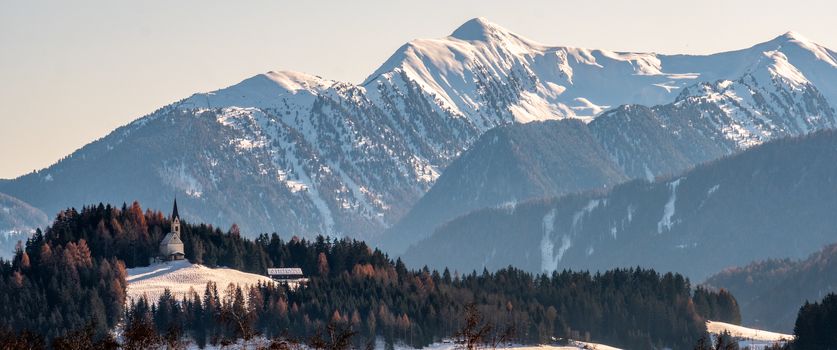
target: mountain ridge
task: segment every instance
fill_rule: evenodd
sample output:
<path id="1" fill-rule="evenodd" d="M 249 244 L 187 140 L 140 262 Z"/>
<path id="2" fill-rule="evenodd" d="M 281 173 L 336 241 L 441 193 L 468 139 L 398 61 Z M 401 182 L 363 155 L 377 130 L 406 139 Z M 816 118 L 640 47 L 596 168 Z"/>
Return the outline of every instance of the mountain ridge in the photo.
<path id="1" fill-rule="evenodd" d="M 683 87 L 704 81 L 738 77 L 735 67 L 751 64 L 752 50 L 703 56 L 675 56 L 555 47 L 538 44 L 482 19 L 476 19 L 444 39 L 417 39 L 403 46 L 361 85 L 334 81 L 303 73 L 276 71 L 254 76 L 224 89 L 192 95 L 133 122 L 88 145 L 48 168 L 0 183 L 0 190 L 33 204 L 45 212 L 107 200 L 111 202 L 141 201 L 159 207 L 176 194 L 190 198 L 193 218 L 225 226 L 236 222 L 247 232 L 273 231 L 311 236 L 319 233 L 372 238 L 395 223 L 430 189 L 444 169 L 486 131 L 501 125 L 541 120 L 573 118 L 591 120 L 611 106 L 633 103 L 671 102 Z M 829 61 L 834 52 L 806 42 L 788 46 L 787 57 L 804 76 L 827 85 L 822 91 L 827 101 L 837 100 L 837 76 Z M 115 185 L 105 182 L 103 174 L 132 178 Z"/>

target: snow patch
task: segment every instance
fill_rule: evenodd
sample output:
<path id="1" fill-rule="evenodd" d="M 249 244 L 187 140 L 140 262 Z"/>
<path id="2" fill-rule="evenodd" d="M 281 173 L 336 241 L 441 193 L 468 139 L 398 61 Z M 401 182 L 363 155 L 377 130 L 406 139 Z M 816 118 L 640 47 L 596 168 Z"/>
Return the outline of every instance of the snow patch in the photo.
<path id="1" fill-rule="evenodd" d="M 552 241 L 551 236 L 554 229 L 554 224 L 556 212 L 556 209 L 553 208 L 545 215 L 542 221 L 543 233 L 541 244 L 541 258 L 542 256 L 541 267 L 542 271 L 553 271 L 557 269 L 557 262 L 554 258 L 554 244 Z"/>
<path id="2" fill-rule="evenodd" d="M 553 207 L 544 217 L 542 222 L 544 231 L 541 243 L 541 254 L 542 256 L 541 267 L 543 271 L 548 272 L 557 270 L 559 261 L 560 262 L 563 256 L 572 245 L 572 241 L 570 237 L 566 235 L 561 235 L 561 243 L 556 253 L 555 250 L 555 244 L 552 240 L 552 236 L 554 229 L 556 211 Z"/>
<path id="3" fill-rule="evenodd" d="M 707 191 L 707 197 L 712 195 L 714 193 L 719 189 L 719 184 L 716 184 Z"/>
<path id="4" fill-rule="evenodd" d="M 674 224 L 675 223 L 671 220 L 675 213 L 676 190 L 679 185 L 682 178 L 674 181 L 668 184 L 671 193 L 669 198 L 667 202 L 664 207 L 664 211 L 663 216 L 658 223 L 657 228 L 658 234 L 662 233 L 664 229 L 669 231 Z"/>
<path id="5" fill-rule="evenodd" d="M 561 245 L 558 250 L 557 255 L 554 257 L 557 259 L 555 265 L 555 269 L 551 270 L 553 271 L 558 268 L 557 267 L 557 262 L 559 262 L 562 258 L 565 253 L 572 245 L 572 241 L 570 237 L 566 235 L 562 235 L 561 240 Z"/>
<path id="6" fill-rule="evenodd" d="M 187 171 L 187 166 L 183 163 L 171 166 L 165 164 L 160 168 L 158 170 L 158 174 L 163 182 L 177 190 L 183 191 L 185 193 L 189 196 L 195 198 L 200 198 L 204 191 L 203 187 L 197 178 Z"/>
<path id="7" fill-rule="evenodd" d="M 651 182 L 655 181 L 655 177 L 652 171 L 648 168 L 647 164 L 643 164 L 644 169 L 644 173 L 646 181 Z"/>
<path id="8" fill-rule="evenodd" d="M 801 89 L 801 87 L 810 83 L 808 79 L 794 66 L 788 62 L 787 56 L 783 53 L 777 50 L 773 51 L 769 51 L 762 53 L 773 62 L 768 66 L 768 70 L 775 76 L 781 77 L 793 87 L 797 89 Z"/>
<path id="9" fill-rule="evenodd" d="M 590 200 L 587 205 L 578 212 L 574 213 L 573 217 L 572 226 L 574 230 L 584 217 L 590 214 L 594 210 L 598 207 L 601 201 L 597 199 L 593 200 Z"/>

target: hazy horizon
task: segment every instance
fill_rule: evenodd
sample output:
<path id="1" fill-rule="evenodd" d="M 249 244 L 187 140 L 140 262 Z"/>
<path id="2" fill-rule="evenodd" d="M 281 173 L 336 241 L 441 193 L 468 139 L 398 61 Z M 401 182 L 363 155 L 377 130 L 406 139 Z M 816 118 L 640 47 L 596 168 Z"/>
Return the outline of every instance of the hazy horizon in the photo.
<path id="1" fill-rule="evenodd" d="M 157 1 L 126 4 L 90 1 L 68 3 L 57 1 L 0 2 L 0 46 L 5 54 L 0 56 L 0 102 L 6 107 L 0 117 L 0 150 L 0 178 L 12 178 L 45 167 L 116 128 L 193 93 L 226 87 L 253 75 L 272 70 L 296 70 L 340 81 L 360 83 L 399 47 L 414 38 L 443 38 L 470 18 L 483 17 L 514 32 L 544 44 L 626 51 L 703 54 L 739 49 L 772 39 L 791 29 L 830 49 L 837 47 L 837 33 L 830 22 L 836 6 L 827 1 L 806 1 L 785 8 L 777 1 L 704 2 L 682 4 L 655 0 L 640 4 L 615 1 L 579 2 L 518 2 L 512 9 L 498 1 L 424 2 L 419 6 L 397 2 L 373 1 L 329 4 L 328 8 L 309 3 L 286 4 L 262 0 L 243 10 L 234 3 L 193 1 L 173 3 Z"/>

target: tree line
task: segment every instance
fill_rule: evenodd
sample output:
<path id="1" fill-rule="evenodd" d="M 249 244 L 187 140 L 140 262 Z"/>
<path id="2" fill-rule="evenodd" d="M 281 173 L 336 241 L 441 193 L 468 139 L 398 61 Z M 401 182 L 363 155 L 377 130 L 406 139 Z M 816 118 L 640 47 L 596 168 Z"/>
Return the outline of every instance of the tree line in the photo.
<path id="1" fill-rule="evenodd" d="M 704 320 L 708 317 L 737 314 L 737 306 L 731 294 L 706 290 L 693 292 L 689 280 L 678 274 L 662 274 L 643 268 L 617 269 L 600 273 L 566 271 L 535 275 L 512 267 L 493 272 L 486 271 L 465 273 L 409 268 L 402 262 L 356 240 L 319 237 L 310 240 L 295 237 L 285 241 L 277 234 L 263 234 L 254 240 L 245 239 L 235 225 L 225 232 L 210 225 L 182 223 L 182 235 L 187 259 L 193 262 L 263 274 L 268 267 L 301 267 L 311 280 L 307 287 L 290 290 L 277 284 L 260 284 L 250 287 L 209 285 L 203 290 L 178 299 L 166 292 L 157 300 L 139 300 L 125 303 L 125 267 L 145 266 L 157 253 L 158 245 L 171 222 L 160 212 L 143 210 L 137 202 L 120 208 L 102 204 L 60 212 L 52 226 L 29 240 L 12 261 L 2 263 L 3 283 L 0 287 L 4 298 L 16 297 L 30 303 L 3 302 L 0 324 L 13 334 L 34 333 L 49 342 L 93 324 L 100 338 L 121 319 L 129 330 L 134 325 L 163 337 L 193 340 L 200 345 L 256 336 L 312 338 L 331 325 L 345 326 L 358 334 L 353 341 L 358 346 L 380 339 L 391 347 L 398 342 L 419 347 L 453 336 L 461 327 L 468 305 L 473 305 L 488 322 L 515 326 L 515 343 L 546 343 L 558 338 L 590 340 L 626 348 L 690 348 L 706 331 Z M 67 263 L 33 257 L 45 249 L 58 252 Z M 63 318 L 73 315 L 72 322 L 43 322 L 57 307 Z M 39 284 L 14 284 L 18 275 Z M 48 302 L 29 307 L 43 293 Z M 44 265 L 60 271 L 42 270 Z"/>

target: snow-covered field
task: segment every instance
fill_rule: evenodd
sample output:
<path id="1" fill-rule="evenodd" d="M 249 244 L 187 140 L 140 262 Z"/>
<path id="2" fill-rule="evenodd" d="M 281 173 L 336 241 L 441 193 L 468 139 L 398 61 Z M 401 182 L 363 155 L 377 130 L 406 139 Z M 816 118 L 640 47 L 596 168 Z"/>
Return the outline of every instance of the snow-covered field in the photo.
<path id="1" fill-rule="evenodd" d="M 159 263 L 144 267 L 128 269 L 128 300 L 136 300 L 144 295 L 152 302 L 156 301 L 167 287 L 178 300 L 193 289 L 202 297 L 207 281 L 215 282 L 222 297 L 225 289 L 230 283 L 241 285 L 253 285 L 259 282 L 272 282 L 268 277 L 227 268 L 209 268 L 205 266 L 191 263 L 186 260 Z"/>
<path id="2" fill-rule="evenodd" d="M 793 335 L 772 332 L 750 328 L 722 322 L 708 321 L 707 326 L 708 331 L 713 334 L 719 334 L 727 330 L 733 337 L 765 341 L 774 341 L 789 340 L 793 338 Z"/>
<path id="3" fill-rule="evenodd" d="M 761 349 L 775 343 L 783 343 L 793 339 L 793 335 L 773 332 L 750 328 L 722 322 L 711 321 L 707 321 L 707 326 L 708 332 L 714 335 L 720 334 L 725 331 L 729 332 L 732 337 L 736 338 L 739 342 L 739 346 L 743 348 L 748 347 L 752 349 Z"/>

